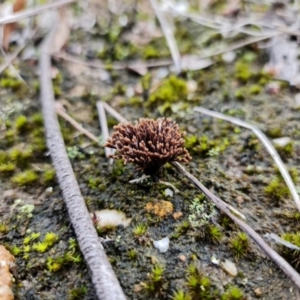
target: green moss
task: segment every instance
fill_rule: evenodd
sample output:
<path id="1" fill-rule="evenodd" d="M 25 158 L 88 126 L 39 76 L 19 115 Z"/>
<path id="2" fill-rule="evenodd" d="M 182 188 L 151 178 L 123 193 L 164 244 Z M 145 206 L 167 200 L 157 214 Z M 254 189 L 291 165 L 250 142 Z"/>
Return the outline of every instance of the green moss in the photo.
<path id="1" fill-rule="evenodd" d="M 158 58 L 160 57 L 160 53 L 159 53 L 158 49 L 151 45 L 146 46 L 143 50 L 143 58 L 146 59 L 153 59 Z"/>
<path id="2" fill-rule="evenodd" d="M 43 174 L 42 175 L 42 181 L 46 184 L 52 183 L 55 179 L 55 174 L 56 176 L 55 170 L 52 168 L 45 170 Z"/>
<path id="3" fill-rule="evenodd" d="M 192 300 L 192 298 L 187 292 L 186 294 L 183 290 L 179 290 L 175 292 L 171 299 L 174 300 Z"/>
<path id="4" fill-rule="evenodd" d="M 11 89 L 15 91 L 19 89 L 22 85 L 22 81 L 21 81 L 17 79 L 12 77 L 8 78 L 7 77 L 5 78 L 1 78 L 0 81 L 0 87 L 8 89 Z"/>
<path id="5" fill-rule="evenodd" d="M 114 87 L 113 90 L 113 95 L 125 95 L 126 91 L 126 86 L 124 85 L 119 82 L 117 82 Z"/>
<path id="6" fill-rule="evenodd" d="M 267 196 L 276 201 L 284 201 L 290 194 L 289 190 L 285 183 L 281 178 L 277 177 L 276 177 L 271 180 L 271 181 L 265 188 L 264 190 Z"/>
<path id="7" fill-rule="evenodd" d="M 15 245 L 11 246 L 13 247 L 9 247 L 11 248 L 9 249 L 12 255 L 14 256 L 18 256 L 22 251 L 22 249 Z"/>
<path id="8" fill-rule="evenodd" d="M 199 270 L 194 264 L 190 264 L 187 269 L 187 282 L 186 284 L 188 288 L 189 294 L 191 295 L 192 299 L 196 299 L 211 300 L 218 299 L 219 292 L 218 291 L 213 285 L 211 282 L 210 278 L 202 274 Z"/>
<path id="9" fill-rule="evenodd" d="M 245 90 L 245 88 L 240 88 L 236 90 L 234 95 L 236 99 L 240 100 L 244 100 L 246 98 L 247 94 Z"/>
<path id="10" fill-rule="evenodd" d="M 59 238 L 58 235 L 52 232 L 48 232 L 45 234 L 44 241 L 42 242 L 49 244 L 47 245 L 51 246 L 56 242 L 57 242 Z"/>
<path id="11" fill-rule="evenodd" d="M 262 88 L 260 85 L 252 85 L 249 90 L 250 94 L 255 95 L 259 94 L 260 92 L 261 94 Z"/>
<path id="12" fill-rule="evenodd" d="M 223 237 L 223 234 L 219 226 L 213 225 L 208 225 L 206 230 L 209 241 L 210 240 L 215 243 L 219 243 Z"/>
<path id="13" fill-rule="evenodd" d="M 24 150 L 20 150 L 22 149 L 16 147 L 16 148 L 11 149 L 9 152 L 9 156 L 10 160 L 14 162 L 18 167 L 24 167 L 28 165 L 30 159 L 32 159 L 33 153 L 32 148 L 25 148 Z"/>
<path id="14" fill-rule="evenodd" d="M 84 285 L 83 287 L 75 288 L 69 291 L 68 300 L 80 300 L 84 299 L 84 298 L 87 293 L 87 289 Z"/>
<path id="15" fill-rule="evenodd" d="M 0 164 L 0 173 L 2 173 L 9 174 L 14 172 L 16 167 L 16 165 L 14 163 L 10 162 L 6 163 L 4 163 Z"/>
<path id="16" fill-rule="evenodd" d="M 140 237 L 144 235 L 145 235 L 145 234 L 147 231 L 147 226 L 144 224 L 140 224 L 138 225 L 133 229 L 133 233 L 136 237 Z"/>
<path id="17" fill-rule="evenodd" d="M 277 150 L 281 157 L 285 158 L 286 157 L 291 157 L 292 153 L 293 155 L 294 149 L 294 145 L 292 141 L 289 142 L 285 145 L 283 146 L 275 145 L 276 150 Z"/>
<path id="18" fill-rule="evenodd" d="M 15 126 L 18 132 L 25 132 L 28 128 L 28 121 L 26 117 L 27 116 L 22 115 L 18 116 L 18 117 L 15 122 Z"/>
<path id="19" fill-rule="evenodd" d="M 30 120 L 34 125 L 39 126 L 43 126 L 44 123 L 42 114 L 40 113 L 35 113 L 30 119 Z"/>
<path id="20" fill-rule="evenodd" d="M 241 300 L 245 299 L 244 296 L 243 292 L 237 287 L 235 286 L 230 286 L 222 296 L 221 299 L 224 300 Z"/>
<path id="21" fill-rule="evenodd" d="M 45 242 L 37 242 L 39 243 L 35 243 L 32 245 L 32 249 L 38 252 L 44 253 L 45 252 L 49 249 L 49 244 Z"/>
<path id="22" fill-rule="evenodd" d="M 233 253 L 236 258 L 240 258 L 243 257 L 248 253 L 250 244 L 249 243 L 249 239 L 246 233 L 242 232 L 239 232 L 234 235 L 234 236 L 230 238 L 229 245 Z"/>
<path id="23" fill-rule="evenodd" d="M 38 180 L 38 176 L 34 171 L 30 170 L 26 170 L 26 171 L 21 172 L 17 174 L 11 178 L 12 183 L 13 183 L 19 186 L 24 186 L 32 184 L 37 182 Z"/>
<path id="24" fill-rule="evenodd" d="M 163 275 L 165 270 L 163 266 L 158 264 L 156 264 L 152 269 L 150 274 L 148 274 L 148 279 L 146 282 L 142 282 L 141 284 L 141 288 L 142 286 L 144 292 L 148 295 L 152 295 L 152 296 L 156 295 L 157 296 L 160 294 L 163 287 Z"/>
<path id="25" fill-rule="evenodd" d="M 152 93 L 149 98 L 149 103 L 154 104 L 159 104 L 167 102 L 172 103 L 177 102 L 181 100 L 185 100 L 187 98 L 188 92 L 187 88 L 186 83 L 184 80 L 180 79 L 173 75 L 163 81 L 161 85 L 157 88 L 157 90 Z"/>
<path id="26" fill-rule="evenodd" d="M 5 138 L 7 145 L 11 145 L 15 142 L 16 132 L 12 129 L 8 130 L 5 133 Z"/>
<path id="27" fill-rule="evenodd" d="M 272 127 L 267 130 L 266 133 L 269 137 L 274 138 L 278 138 L 282 136 L 282 128 L 280 127 L 274 126 L 276 127 Z"/>
<path id="28" fill-rule="evenodd" d="M 0 232 L 1 234 L 5 234 L 9 232 L 9 227 L 8 223 L 4 222 L 0 222 Z"/>
<path id="29" fill-rule="evenodd" d="M 4 151 L 0 150 L 0 164 L 2 164 L 7 163 L 8 157 L 7 153 Z"/>
<path id="30" fill-rule="evenodd" d="M 236 78 L 242 81 L 242 82 L 246 82 L 250 79 L 252 74 L 250 69 L 250 65 L 247 63 L 241 62 L 237 62 L 235 66 L 235 78 Z"/>
<path id="31" fill-rule="evenodd" d="M 137 254 L 138 254 L 136 250 L 135 249 L 131 249 L 127 251 L 127 255 L 130 260 L 136 260 L 137 258 Z"/>

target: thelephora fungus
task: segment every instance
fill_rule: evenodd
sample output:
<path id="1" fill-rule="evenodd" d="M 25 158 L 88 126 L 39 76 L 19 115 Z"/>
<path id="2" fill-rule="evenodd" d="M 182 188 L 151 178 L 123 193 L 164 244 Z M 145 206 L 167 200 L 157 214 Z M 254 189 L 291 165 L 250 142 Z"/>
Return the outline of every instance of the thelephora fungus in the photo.
<path id="1" fill-rule="evenodd" d="M 111 137 L 107 141 L 105 145 L 107 147 L 116 149 L 118 151 L 111 157 L 118 159 L 123 159 L 125 164 L 129 162 L 136 164 L 146 175 L 155 175 L 162 166 L 168 162 L 176 161 L 181 162 L 188 162 L 191 158 L 188 152 L 184 147 L 184 138 L 185 132 L 180 132 L 178 124 L 170 119 L 160 118 L 156 120 L 144 118 L 140 118 L 134 125 L 130 123 L 122 123 L 114 127 L 114 132 Z"/>

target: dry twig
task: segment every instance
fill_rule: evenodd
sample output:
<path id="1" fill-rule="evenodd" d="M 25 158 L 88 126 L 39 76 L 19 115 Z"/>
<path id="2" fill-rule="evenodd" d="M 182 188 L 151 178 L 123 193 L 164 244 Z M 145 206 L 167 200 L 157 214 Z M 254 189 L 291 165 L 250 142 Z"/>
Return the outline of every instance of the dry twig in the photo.
<path id="1" fill-rule="evenodd" d="M 291 193 L 297 208 L 300 212 L 300 199 L 295 186 L 291 177 L 279 155 L 273 145 L 261 130 L 255 126 L 239 119 L 224 115 L 224 114 L 220 113 L 200 107 L 194 107 L 194 111 L 206 114 L 211 116 L 217 118 L 225 120 L 242 127 L 252 130 L 255 135 L 256 135 L 266 148 L 269 153 L 274 160 Z"/>
<path id="2" fill-rule="evenodd" d="M 176 72 L 177 74 L 181 72 L 181 60 L 180 55 L 175 38 L 174 37 L 172 28 L 163 14 L 164 13 L 160 11 L 157 3 L 156 0 L 150 0 L 150 1 L 158 19 L 170 50 L 174 63 Z"/>
<path id="3" fill-rule="evenodd" d="M 70 116 L 66 113 L 62 105 L 58 102 L 56 102 L 55 105 L 55 112 L 67 121 L 77 130 L 85 135 L 90 139 L 99 144 L 99 141 L 97 137 L 84 128 L 76 121 Z"/>
<path id="4" fill-rule="evenodd" d="M 126 299 L 105 253 L 91 219 L 82 196 L 66 152 L 55 111 L 55 105 L 52 82 L 50 77 L 51 61 L 50 57 L 48 53 L 48 48 L 51 43 L 53 34 L 50 34 L 42 46 L 40 58 L 40 75 L 41 95 L 40 97 L 45 125 L 47 142 L 59 182 L 73 227 L 81 250 L 90 270 L 92 279 L 96 292 L 98 298 L 106 300 L 124 300 Z"/>
<path id="5" fill-rule="evenodd" d="M 262 237 L 253 230 L 250 226 L 234 215 L 230 211 L 226 206 L 226 203 L 216 196 L 209 190 L 191 174 L 185 170 L 183 166 L 182 166 L 177 162 L 171 162 L 171 164 L 178 172 L 182 174 L 188 179 L 212 201 L 213 201 L 216 206 L 229 217 L 242 229 L 247 233 L 264 252 L 268 255 L 287 276 L 294 282 L 296 286 L 300 289 L 300 275 L 274 250 L 264 241 Z"/>

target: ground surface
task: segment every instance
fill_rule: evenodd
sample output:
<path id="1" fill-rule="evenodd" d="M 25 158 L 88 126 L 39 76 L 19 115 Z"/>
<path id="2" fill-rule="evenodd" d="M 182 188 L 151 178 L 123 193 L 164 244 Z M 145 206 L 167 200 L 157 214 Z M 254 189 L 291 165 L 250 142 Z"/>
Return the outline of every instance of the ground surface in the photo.
<path id="1" fill-rule="evenodd" d="M 186 133 L 186 145 L 193 159 L 185 167 L 211 190 L 246 216 L 248 224 L 260 234 L 271 233 L 281 234 L 299 232 L 299 215 L 271 157 L 253 134 L 247 130 L 193 112 L 193 107 L 201 106 L 236 117 L 257 125 L 269 138 L 290 137 L 291 143 L 279 149 L 282 158 L 294 175 L 295 184 L 299 186 L 300 117 L 294 101 L 295 92 L 286 83 L 277 81 L 280 93 L 272 94 L 266 88 L 273 79 L 262 72 L 264 54 L 252 46 L 241 48 L 233 62 L 226 64 L 220 56 L 214 57 L 212 65 L 204 70 L 186 71 L 179 76 L 172 76 L 168 67 L 152 68 L 144 77 L 127 69 L 113 70 L 111 62 L 151 58 L 158 60 L 169 56 L 167 47 L 157 24 L 152 23 L 159 37 L 151 37 L 147 44 L 130 44 L 138 35 L 131 34 L 149 26 L 152 13 L 145 24 L 139 20 L 145 18 L 148 8 L 140 4 L 135 19 L 125 27 L 120 26 L 119 17 L 112 15 L 110 21 L 100 18 L 105 12 L 105 7 L 97 6 L 99 18 L 93 28 L 86 30 L 81 27 L 73 30 L 66 49 L 73 55 L 80 56 L 83 61 L 103 59 L 108 69 L 93 68 L 60 59 L 53 59 L 53 79 L 57 99 L 63 104 L 70 115 L 97 136 L 101 136 L 96 107 L 97 100 L 105 100 L 128 120 L 133 121 L 141 117 L 172 117 Z M 141 176 L 132 165 L 125 166 L 118 161 L 111 165 L 105 157 L 103 148 L 88 140 L 65 121 L 60 119 L 66 146 L 82 192 L 90 212 L 103 209 L 118 209 L 133 219 L 127 228 L 108 226 L 99 230 L 99 236 L 112 238 L 104 246 L 115 272 L 128 299 L 170 299 L 176 291 L 192 292 L 194 299 L 223 299 L 242 299 L 242 296 L 232 298 L 227 294 L 233 286 L 239 287 L 246 299 L 298 299 L 298 291 L 291 281 L 250 241 L 248 246 L 236 251 L 232 242 L 240 230 L 222 215 L 192 186 L 169 166 L 165 166 L 158 178 L 175 186 L 180 191 L 172 196 L 166 196 L 166 189 L 174 190 L 164 183 L 148 181 L 136 185 L 128 182 Z M 37 65 L 34 60 L 15 62 L 28 86 L 13 77 L 9 71 L 1 73 L 0 89 L 2 121 L 0 148 L 0 215 L 1 219 L 0 240 L 16 257 L 17 270 L 15 276 L 14 291 L 17 299 L 96 299 L 84 261 L 81 257 L 59 187 L 56 182 L 44 141 L 44 135 L 38 96 Z M 183 54 L 197 52 L 198 37 L 203 37 L 203 32 L 193 23 L 183 20 L 176 22 L 180 50 Z M 238 276 L 231 276 L 210 261 L 213 255 L 220 260 L 228 259 L 237 266 Z M 169 236 L 170 246 L 166 253 L 160 253 L 153 245 L 153 241 Z M 165 216 L 162 208 L 157 214 L 146 208 L 163 202 L 171 209 Z M 150 289 L 154 266 L 165 269 L 162 276 Z M 277 246 L 272 245 L 292 263 L 296 257 Z M 46 244 L 45 235 L 53 231 L 58 237 Z M 130 5 L 123 13 L 130 19 L 134 11 Z M 118 122 L 109 116 L 108 122 L 111 129 Z M 193 289 L 191 284 L 192 275 L 199 281 Z M 196 266 L 201 274 L 191 271 L 190 265 Z M 20 176 L 26 169 L 31 171 L 25 178 Z M 218 234 L 211 234 L 211 228 L 217 228 Z M 202 281 L 205 276 L 211 279 L 209 283 Z M 196 213 L 205 206 L 205 213 Z M 204 47 L 215 40 L 211 38 Z"/>

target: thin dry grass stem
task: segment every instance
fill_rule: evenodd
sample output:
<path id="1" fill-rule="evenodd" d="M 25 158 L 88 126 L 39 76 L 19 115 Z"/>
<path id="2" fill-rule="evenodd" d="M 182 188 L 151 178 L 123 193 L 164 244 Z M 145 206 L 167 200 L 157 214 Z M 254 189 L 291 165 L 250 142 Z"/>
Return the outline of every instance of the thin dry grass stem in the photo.
<path id="1" fill-rule="evenodd" d="M 125 164 L 129 162 L 135 164 L 147 175 L 155 175 L 164 164 L 173 161 L 188 162 L 191 158 L 184 146 L 184 141 L 183 137 L 185 133 L 180 132 L 178 124 L 170 119 L 161 118 L 156 120 L 151 119 L 141 118 L 134 125 L 128 122 L 114 126 L 114 132 L 111 137 L 107 141 L 105 146 L 118 150 L 117 151 L 113 158 L 124 160 Z"/>
<path id="2" fill-rule="evenodd" d="M 99 120 L 101 129 L 102 135 L 103 140 L 105 141 L 109 138 L 109 134 L 107 122 L 104 106 L 104 102 L 100 101 L 98 101 L 96 105 L 98 113 Z M 107 158 L 113 155 L 112 149 L 107 147 L 105 147 L 105 154 Z"/>
<path id="3" fill-rule="evenodd" d="M 125 63 L 119 62 L 113 62 L 112 64 L 108 65 L 98 60 L 93 60 L 85 61 L 77 57 L 64 52 L 62 52 L 58 53 L 52 54 L 53 57 L 74 63 L 78 64 L 83 65 L 90 68 L 109 69 L 118 70 L 132 69 L 139 68 L 151 68 L 165 66 L 169 66 L 173 64 L 173 61 L 169 59 L 152 61 L 148 62 L 138 61 L 130 61 Z"/>
<path id="4" fill-rule="evenodd" d="M 242 229 L 251 237 L 254 241 L 277 265 L 294 283 L 300 290 L 300 277 L 299 273 L 292 268 L 287 261 L 282 258 L 279 254 L 266 243 L 262 237 L 247 224 L 230 212 L 230 211 L 227 207 L 225 202 L 215 195 L 209 190 L 198 180 L 194 176 L 184 169 L 184 167 L 177 162 L 171 162 L 171 164 L 178 172 L 182 174 L 188 179 L 212 201 L 213 201 L 216 206 L 230 218 Z"/>
<path id="5" fill-rule="evenodd" d="M 15 13 L 0 19 L 0 25 L 2 25 L 10 23 L 14 23 L 19 21 L 25 18 L 31 17 L 39 14 L 50 9 L 54 9 L 62 6 L 67 5 L 73 2 L 75 2 L 75 0 L 60 0 L 62 1 L 57 1 L 53 3 L 42 5 L 40 6 Z"/>
<path id="6" fill-rule="evenodd" d="M 119 113 L 109 105 L 107 103 L 103 102 L 102 102 L 104 109 L 110 114 L 117 120 L 121 123 L 123 122 L 127 122 L 127 120 Z"/>
<path id="7" fill-rule="evenodd" d="M 296 205 L 297 208 L 300 212 L 300 199 L 293 181 L 289 173 L 280 157 L 278 153 L 272 144 L 263 132 L 255 126 L 239 119 L 224 115 L 224 114 L 220 113 L 200 107 L 194 107 L 194 111 L 202 113 L 217 118 L 222 119 L 242 127 L 252 130 L 255 135 L 256 135 L 266 148 L 269 153 L 274 160 L 279 170 L 289 189 Z"/>
<path id="8" fill-rule="evenodd" d="M 84 128 L 76 121 L 69 115 L 65 112 L 65 110 L 61 104 L 62 103 L 56 102 L 55 105 L 55 110 L 58 115 L 59 115 L 72 125 L 75 129 L 83 134 L 93 141 L 99 144 L 99 139 L 94 135 L 90 132 Z"/>
<path id="9" fill-rule="evenodd" d="M 115 275 L 106 255 L 88 211 L 66 151 L 55 110 L 55 102 L 51 76 L 51 59 L 48 53 L 50 47 L 53 41 L 53 33 L 55 29 L 46 37 L 42 45 L 39 63 L 40 85 L 41 94 L 40 98 L 44 120 L 47 144 L 49 149 L 58 180 L 77 239 L 80 248 L 90 271 L 96 294 L 98 299 L 107 300 L 125 300 L 126 298 Z"/>
<path id="10" fill-rule="evenodd" d="M 283 239 L 277 235 L 273 233 L 271 233 L 263 235 L 268 239 L 275 241 L 276 243 L 284 246 L 290 249 L 291 249 L 295 250 L 300 251 L 300 247 L 297 246 Z"/>
<path id="11" fill-rule="evenodd" d="M 173 59 L 176 72 L 178 75 L 181 71 L 181 61 L 179 49 L 178 49 L 176 41 L 173 34 L 173 31 L 168 21 L 165 17 L 163 12 L 161 11 L 160 10 L 158 4 L 156 0 L 150 0 L 151 3 L 161 27 L 166 39 L 169 48 L 171 53 L 172 59 Z"/>
<path id="12" fill-rule="evenodd" d="M 24 44 L 20 45 L 13 53 L 9 55 L 5 55 L 5 59 L 4 63 L 0 65 L 0 75 L 7 67 L 11 66 L 11 65 L 15 58 L 16 59 L 19 54 L 26 46 L 25 42 Z"/>

